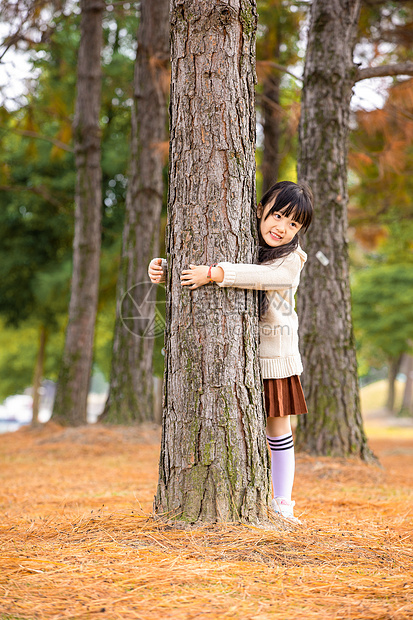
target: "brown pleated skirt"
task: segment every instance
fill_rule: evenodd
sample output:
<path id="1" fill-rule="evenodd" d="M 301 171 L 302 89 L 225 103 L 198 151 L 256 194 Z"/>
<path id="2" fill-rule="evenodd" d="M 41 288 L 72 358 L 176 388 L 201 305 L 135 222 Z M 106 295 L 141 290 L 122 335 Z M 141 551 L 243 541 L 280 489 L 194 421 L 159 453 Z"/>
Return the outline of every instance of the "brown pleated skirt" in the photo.
<path id="1" fill-rule="evenodd" d="M 298 375 L 285 378 L 269 379 L 263 379 L 266 411 L 268 417 L 282 417 L 290 415 L 297 415 L 304 414 L 308 412 L 306 403 L 300 379 Z"/>

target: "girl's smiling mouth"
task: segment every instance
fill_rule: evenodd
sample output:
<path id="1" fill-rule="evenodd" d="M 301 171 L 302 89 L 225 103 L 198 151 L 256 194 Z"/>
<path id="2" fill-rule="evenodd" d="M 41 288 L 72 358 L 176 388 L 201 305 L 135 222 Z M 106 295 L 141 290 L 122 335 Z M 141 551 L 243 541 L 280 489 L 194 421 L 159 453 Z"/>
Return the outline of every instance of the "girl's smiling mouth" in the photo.
<path id="1" fill-rule="evenodd" d="M 281 240 L 282 238 L 282 237 L 273 232 L 270 232 L 270 235 L 276 240 Z"/>

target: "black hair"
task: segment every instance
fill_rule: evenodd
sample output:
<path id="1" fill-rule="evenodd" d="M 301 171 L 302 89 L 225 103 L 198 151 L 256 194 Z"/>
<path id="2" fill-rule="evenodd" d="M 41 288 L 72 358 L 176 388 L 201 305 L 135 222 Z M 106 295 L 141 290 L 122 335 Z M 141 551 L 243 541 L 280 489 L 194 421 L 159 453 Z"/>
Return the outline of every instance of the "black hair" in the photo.
<path id="1" fill-rule="evenodd" d="M 313 196 L 310 187 L 304 182 L 295 183 L 287 181 L 281 181 L 272 186 L 263 196 L 259 205 L 263 212 L 267 203 L 274 202 L 266 215 L 265 219 L 276 212 L 281 212 L 286 217 L 293 215 L 295 221 L 303 226 L 299 229 L 305 232 L 311 224 L 313 212 Z M 259 244 L 258 259 L 257 263 L 264 263 L 271 262 L 276 259 L 284 257 L 295 251 L 299 243 L 298 232 L 289 243 L 278 247 L 269 246 L 262 237 L 260 228 L 260 218 L 257 217 L 257 224 Z M 259 291 L 259 318 L 263 317 L 267 311 L 269 303 L 267 295 L 265 291 Z"/>

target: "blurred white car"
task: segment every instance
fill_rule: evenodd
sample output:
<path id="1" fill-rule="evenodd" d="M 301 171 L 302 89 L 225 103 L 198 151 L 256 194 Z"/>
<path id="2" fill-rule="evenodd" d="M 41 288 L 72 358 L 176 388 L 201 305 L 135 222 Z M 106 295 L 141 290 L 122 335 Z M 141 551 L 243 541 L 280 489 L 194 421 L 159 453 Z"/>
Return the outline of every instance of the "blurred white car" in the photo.
<path id="1" fill-rule="evenodd" d="M 30 424 L 32 417 L 32 397 L 29 395 L 13 395 L 5 399 L 0 410 L 0 421 L 17 422 L 20 424 Z"/>
<path id="2" fill-rule="evenodd" d="M 33 404 L 31 395 L 25 394 L 19 394 L 7 397 L 0 406 L 0 432 L 8 432 L 16 430 L 21 426 L 30 424 L 32 420 L 32 404 Z M 50 419 L 51 413 L 51 408 L 46 406 L 41 406 L 39 413 L 39 422 L 44 423 Z"/>
<path id="3" fill-rule="evenodd" d="M 20 394 L 7 397 L 0 406 L 0 433 L 8 432 L 17 430 L 21 426 L 30 424 L 32 420 L 32 396 L 29 394 Z M 93 393 L 89 393 L 87 411 L 87 419 L 88 423 L 95 423 L 102 412 L 104 408 L 107 397 L 107 392 L 99 394 Z M 50 418 L 52 412 L 54 393 L 53 389 L 49 395 L 44 387 L 40 387 L 41 400 L 39 414 L 38 418 L 40 423 L 46 423 Z"/>

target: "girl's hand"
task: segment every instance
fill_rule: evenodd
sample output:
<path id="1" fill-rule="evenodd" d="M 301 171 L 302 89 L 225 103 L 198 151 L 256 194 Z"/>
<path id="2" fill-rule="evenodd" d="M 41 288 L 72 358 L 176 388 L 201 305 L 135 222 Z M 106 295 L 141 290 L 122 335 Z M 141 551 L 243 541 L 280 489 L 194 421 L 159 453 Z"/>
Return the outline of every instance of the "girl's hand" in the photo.
<path id="1" fill-rule="evenodd" d="M 154 258 L 150 263 L 148 269 L 148 274 L 150 279 L 152 283 L 157 284 L 161 282 L 163 278 L 162 258 Z"/>
<path id="2" fill-rule="evenodd" d="M 181 285 L 185 286 L 189 286 L 190 289 L 195 289 L 206 284 L 210 282 L 207 277 L 209 269 L 209 266 L 203 265 L 198 266 L 190 264 L 190 269 L 183 270 L 181 276 Z"/>

